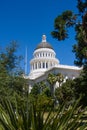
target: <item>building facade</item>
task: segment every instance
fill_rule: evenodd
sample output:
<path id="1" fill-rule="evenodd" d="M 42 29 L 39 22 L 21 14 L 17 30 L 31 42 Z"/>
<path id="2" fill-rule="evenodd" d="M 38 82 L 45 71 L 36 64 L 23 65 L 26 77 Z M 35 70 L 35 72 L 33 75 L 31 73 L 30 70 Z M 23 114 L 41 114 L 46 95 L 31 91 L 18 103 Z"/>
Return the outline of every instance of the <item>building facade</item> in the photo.
<path id="1" fill-rule="evenodd" d="M 33 55 L 33 59 L 31 59 L 30 64 L 30 72 L 28 77 L 29 79 L 30 85 L 33 86 L 33 84 L 38 82 L 46 80 L 49 73 L 57 74 L 60 73 L 64 76 L 65 80 L 69 78 L 72 79 L 73 79 L 79 76 L 80 72 L 81 72 L 81 68 L 73 66 L 63 65 L 61 65 L 59 61 L 56 57 L 56 54 L 53 48 L 46 40 L 46 36 L 44 35 L 43 34 L 41 43 L 38 44 L 34 51 Z"/>

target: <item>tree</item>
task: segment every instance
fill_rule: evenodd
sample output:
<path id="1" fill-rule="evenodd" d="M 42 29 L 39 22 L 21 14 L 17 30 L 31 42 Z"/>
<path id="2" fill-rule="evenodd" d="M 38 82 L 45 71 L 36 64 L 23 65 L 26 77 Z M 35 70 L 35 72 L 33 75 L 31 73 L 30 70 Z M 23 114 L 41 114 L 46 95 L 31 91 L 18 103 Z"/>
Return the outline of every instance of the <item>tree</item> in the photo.
<path id="1" fill-rule="evenodd" d="M 25 100 L 26 93 L 25 95 L 24 93 L 24 89 L 27 83 L 26 79 L 23 78 L 22 74 L 23 72 L 21 68 L 20 64 L 22 57 L 23 56 L 19 56 L 16 54 L 18 46 L 16 42 L 14 41 L 12 41 L 5 49 L 5 51 L 1 52 L 0 55 L 0 103 L 3 103 L 3 99 L 5 98 L 9 98 L 14 105 L 15 99 L 14 101 L 14 96 L 16 96 L 18 102 L 20 102 L 24 100 Z"/>
<path id="2" fill-rule="evenodd" d="M 45 107 L 48 108 L 52 107 L 53 106 L 53 102 L 51 96 L 50 90 L 49 89 L 43 81 L 41 82 L 40 82 L 36 84 L 35 83 L 32 89 L 29 97 L 30 102 L 35 104 L 37 107 L 36 106 L 37 110 L 41 110 L 45 108 Z"/>
<path id="3" fill-rule="evenodd" d="M 79 103 L 79 105 L 82 105 L 83 107 L 87 106 L 87 70 L 83 70 L 83 71 L 79 77 L 74 80 L 74 87 L 75 93 L 75 97 L 77 100 L 80 96 L 81 98 L 81 99 Z M 85 71 L 85 72 L 84 73 L 84 71 Z"/>
<path id="4" fill-rule="evenodd" d="M 64 80 L 64 76 L 60 73 L 59 72 L 56 76 L 56 82 L 57 80 L 59 84 L 59 88 L 61 86 Z"/>
<path id="5" fill-rule="evenodd" d="M 75 38 L 77 42 L 78 43 L 74 45 L 73 48 L 73 52 L 74 52 L 76 57 L 75 64 L 79 66 L 81 66 L 87 64 L 87 1 L 85 0 L 77 0 L 78 4 L 77 2 L 77 6 L 79 14 L 74 14 L 72 11 L 68 10 L 64 12 L 55 19 L 54 26 L 54 30 L 55 30 L 57 31 L 52 31 L 51 33 L 54 39 L 55 38 L 59 40 L 59 41 L 62 40 L 66 40 L 64 39 L 68 38 L 69 34 L 68 33 L 69 28 L 74 27 L 76 34 Z"/>
<path id="6" fill-rule="evenodd" d="M 48 77 L 47 80 L 50 85 L 51 95 L 53 98 L 54 96 L 54 84 L 56 83 L 57 79 L 55 75 L 51 73 L 47 75 L 49 76 Z"/>
<path id="7" fill-rule="evenodd" d="M 54 24 L 54 30 L 56 30 L 51 32 L 51 33 L 53 37 L 54 38 L 58 39 L 60 41 L 61 40 L 65 40 L 65 38 L 68 38 L 68 28 L 74 25 L 76 20 L 76 15 L 74 15 L 72 11 L 68 10 L 64 12 L 63 11 L 62 15 L 60 15 L 55 19 Z"/>
<path id="8" fill-rule="evenodd" d="M 66 102 L 67 105 L 71 104 L 75 99 L 74 90 L 74 81 L 69 79 L 68 80 L 55 90 L 55 95 L 59 103 L 60 104 L 61 104 L 65 102 Z"/>
<path id="9" fill-rule="evenodd" d="M 38 84 L 34 84 L 34 85 L 31 91 L 31 94 L 35 96 L 36 97 L 39 93 L 40 95 L 40 88 Z"/>
<path id="10" fill-rule="evenodd" d="M 79 96 L 77 96 L 76 96 L 76 100 L 77 98 L 78 97 L 78 99 L 81 94 L 82 96 L 82 100 L 81 105 L 87 105 L 86 98 L 87 93 L 86 92 L 87 80 L 86 76 L 87 78 L 87 0 L 77 0 L 77 6 L 78 12 L 77 14 L 72 12 L 73 11 L 68 10 L 64 12 L 59 16 L 55 19 L 54 24 L 54 32 L 53 30 L 51 34 L 52 34 L 53 38 L 55 38 L 60 41 L 60 40 L 64 40 L 69 37 L 68 31 L 72 26 L 75 30 L 75 34 L 76 32 L 75 39 L 77 43 L 73 46 L 73 51 L 75 54 L 76 58 L 74 62 L 77 66 L 83 67 L 83 71 L 80 76 L 80 78 L 76 79 L 75 82 L 74 87 L 76 90 L 75 89 L 76 94 L 74 94 Z"/>
<path id="11" fill-rule="evenodd" d="M 12 74 L 11 75 L 16 73 L 17 75 L 19 72 L 20 64 L 22 57 L 23 56 L 17 56 L 16 53 L 18 46 L 16 41 L 14 41 L 10 42 L 10 43 L 5 49 L 6 51 L 1 53 L 0 56 L 0 66 L 6 70 L 8 74 Z"/>

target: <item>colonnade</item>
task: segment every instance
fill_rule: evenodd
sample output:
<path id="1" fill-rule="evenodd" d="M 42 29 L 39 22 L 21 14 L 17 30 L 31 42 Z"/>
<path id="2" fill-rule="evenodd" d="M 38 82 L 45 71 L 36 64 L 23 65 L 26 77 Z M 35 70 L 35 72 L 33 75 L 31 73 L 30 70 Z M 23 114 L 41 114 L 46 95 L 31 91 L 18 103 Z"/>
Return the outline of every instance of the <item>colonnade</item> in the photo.
<path id="1" fill-rule="evenodd" d="M 48 52 L 41 52 L 39 53 L 34 54 L 34 58 L 43 57 L 49 57 L 54 58 L 55 56 L 56 55 Z"/>
<path id="2" fill-rule="evenodd" d="M 58 63 L 46 61 L 40 61 L 38 62 L 33 62 L 31 65 L 31 70 L 40 69 L 45 69 L 46 67 L 46 69 L 56 65 Z"/>

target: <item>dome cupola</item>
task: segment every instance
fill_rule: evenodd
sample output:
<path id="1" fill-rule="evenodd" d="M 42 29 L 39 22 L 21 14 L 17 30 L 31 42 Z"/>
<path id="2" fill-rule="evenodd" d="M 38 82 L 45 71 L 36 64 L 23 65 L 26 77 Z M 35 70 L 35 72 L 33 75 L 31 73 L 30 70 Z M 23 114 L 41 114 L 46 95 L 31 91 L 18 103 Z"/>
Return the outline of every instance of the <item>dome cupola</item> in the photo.
<path id="1" fill-rule="evenodd" d="M 43 35 L 42 38 L 42 42 L 38 44 L 35 50 L 38 49 L 42 48 L 46 48 L 53 49 L 51 45 L 46 41 L 46 35 Z"/>
<path id="2" fill-rule="evenodd" d="M 56 54 L 54 50 L 50 44 L 46 41 L 46 37 L 44 34 L 42 37 L 42 42 L 41 43 L 37 45 L 36 49 L 34 51 L 33 55 L 33 59 L 31 59 L 30 64 L 31 67 L 30 72 L 30 77 L 36 78 L 37 77 L 41 76 L 42 75 L 48 70 L 54 67 L 55 65 L 56 67 L 59 63 L 59 61 L 56 57 Z"/>

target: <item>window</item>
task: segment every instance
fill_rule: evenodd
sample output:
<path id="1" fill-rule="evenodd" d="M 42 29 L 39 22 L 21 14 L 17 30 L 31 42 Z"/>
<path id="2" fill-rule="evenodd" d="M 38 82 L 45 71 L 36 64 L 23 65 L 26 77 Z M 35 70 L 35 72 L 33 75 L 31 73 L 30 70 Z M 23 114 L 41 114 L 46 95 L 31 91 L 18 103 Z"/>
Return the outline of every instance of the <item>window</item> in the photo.
<path id="1" fill-rule="evenodd" d="M 37 63 L 35 63 L 35 69 L 37 69 Z"/>
<path id="2" fill-rule="evenodd" d="M 33 71 L 34 69 L 34 63 L 33 65 Z"/>
<path id="3" fill-rule="evenodd" d="M 45 68 L 45 63 L 43 61 L 43 68 Z"/>
<path id="4" fill-rule="evenodd" d="M 46 63 L 46 68 L 48 68 L 48 63 Z"/>
<path id="5" fill-rule="evenodd" d="M 41 68 L 41 63 L 39 61 L 38 68 Z"/>
<path id="6" fill-rule="evenodd" d="M 40 56 L 41 58 L 41 54 L 40 52 Z"/>

